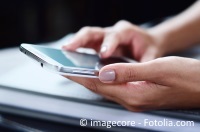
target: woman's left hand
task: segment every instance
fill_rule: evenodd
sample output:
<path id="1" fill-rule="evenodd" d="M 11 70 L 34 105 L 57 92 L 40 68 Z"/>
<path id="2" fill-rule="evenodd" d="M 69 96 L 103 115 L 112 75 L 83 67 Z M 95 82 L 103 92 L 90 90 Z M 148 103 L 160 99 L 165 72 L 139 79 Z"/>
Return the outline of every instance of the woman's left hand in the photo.
<path id="1" fill-rule="evenodd" d="M 186 58 L 178 57 L 163 57 L 165 58 L 160 58 L 150 61 L 142 63 L 133 63 L 135 64 L 125 63 L 111 64 L 104 67 L 100 70 L 99 75 L 99 79 L 88 78 L 67 76 L 67 78 L 80 84 L 84 86 L 92 91 L 101 95 L 108 99 L 116 102 L 122 105 L 131 111 L 142 111 L 156 109 L 175 109 L 179 108 L 183 109 L 194 108 L 200 108 L 200 63 L 198 60 Z"/>

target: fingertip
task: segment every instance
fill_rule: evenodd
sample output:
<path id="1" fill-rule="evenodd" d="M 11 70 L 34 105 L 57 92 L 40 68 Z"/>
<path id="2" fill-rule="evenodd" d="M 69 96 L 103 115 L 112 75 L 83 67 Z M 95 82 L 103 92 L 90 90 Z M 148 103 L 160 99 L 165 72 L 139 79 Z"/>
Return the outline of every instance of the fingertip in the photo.
<path id="1" fill-rule="evenodd" d="M 110 51 L 108 47 L 104 45 L 105 46 L 102 46 L 100 50 L 100 55 L 99 53 L 100 57 L 101 58 L 106 58 L 110 57 L 112 53 Z"/>
<path id="2" fill-rule="evenodd" d="M 107 46 L 103 45 L 101 48 L 100 53 L 105 53 L 107 50 Z"/>
<path id="3" fill-rule="evenodd" d="M 68 50 L 71 51 L 69 50 L 73 51 L 74 49 L 70 46 L 66 45 L 68 46 L 64 45 L 66 46 L 62 46 L 62 49 L 64 50 Z"/>
<path id="4" fill-rule="evenodd" d="M 107 50 L 107 45 L 106 47 L 105 45 L 101 47 L 99 56 L 101 57 L 99 58 L 105 58 L 105 54 Z"/>
<path id="5" fill-rule="evenodd" d="M 100 58 L 105 59 L 109 57 L 110 56 L 105 53 L 100 53 L 99 56 Z"/>
<path id="6" fill-rule="evenodd" d="M 67 44 L 62 46 L 62 49 L 67 50 L 73 50 L 71 51 L 75 50 L 78 46 L 77 44 L 73 42 L 71 42 L 67 43 Z"/>
<path id="7" fill-rule="evenodd" d="M 100 69 L 99 76 L 100 81 L 102 81 L 104 83 L 114 83 L 129 82 L 132 78 L 133 80 L 135 79 L 131 77 L 134 77 L 133 73 L 135 72 L 132 71 L 133 67 L 134 64 L 120 63 L 113 63 L 115 64 L 110 64 L 105 66 Z"/>
<path id="8" fill-rule="evenodd" d="M 101 70 L 99 74 L 99 80 L 104 83 L 111 83 L 115 80 L 116 76 L 116 74 L 114 70 L 112 69 L 108 69 L 106 70 Z"/>
<path id="9" fill-rule="evenodd" d="M 63 44 L 62 49 L 67 50 L 69 49 L 69 45 L 64 45 Z"/>

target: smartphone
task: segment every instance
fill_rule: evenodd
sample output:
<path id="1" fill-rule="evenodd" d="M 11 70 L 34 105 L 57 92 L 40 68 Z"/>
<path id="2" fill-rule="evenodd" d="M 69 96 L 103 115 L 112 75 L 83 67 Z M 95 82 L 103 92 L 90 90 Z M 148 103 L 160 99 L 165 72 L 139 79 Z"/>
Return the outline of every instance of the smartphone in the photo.
<path id="1" fill-rule="evenodd" d="M 102 59 L 96 54 L 90 54 L 75 52 L 58 49 L 51 48 L 47 46 L 34 45 L 30 44 L 21 44 L 20 47 L 20 51 L 22 52 L 34 60 L 38 62 L 41 67 L 63 75 L 73 76 L 77 76 L 93 78 L 98 78 L 99 71 L 103 66 L 114 63 L 135 63 L 136 61 L 123 57 L 111 57 L 106 59 Z"/>

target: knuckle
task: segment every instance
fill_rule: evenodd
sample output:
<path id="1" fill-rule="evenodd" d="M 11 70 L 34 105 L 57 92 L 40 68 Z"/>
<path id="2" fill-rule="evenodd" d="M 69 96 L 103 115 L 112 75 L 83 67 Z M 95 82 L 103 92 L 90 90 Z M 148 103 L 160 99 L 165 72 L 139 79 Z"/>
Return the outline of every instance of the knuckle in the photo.
<path id="1" fill-rule="evenodd" d="M 124 25 L 129 25 L 130 23 L 128 21 L 124 20 L 122 20 L 118 21 L 115 25 L 117 26 Z"/>
<path id="2" fill-rule="evenodd" d="M 123 20 L 119 21 L 119 22 L 115 24 L 114 28 L 114 32 L 115 31 L 122 35 L 123 34 L 128 34 L 132 35 L 132 34 L 134 30 L 133 31 L 133 26 L 130 22 Z"/>
<path id="3" fill-rule="evenodd" d="M 81 28 L 80 31 L 81 34 L 90 34 L 92 30 L 92 28 L 88 26 Z"/>
<path id="4" fill-rule="evenodd" d="M 130 67 L 126 67 L 125 70 L 126 68 L 125 72 L 125 76 L 122 77 L 122 81 L 133 81 L 137 76 L 137 72 Z"/>
<path id="5" fill-rule="evenodd" d="M 152 79 L 156 80 L 162 82 L 160 83 L 167 81 L 165 80 L 170 80 L 168 79 L 173 78 L 173 74 L 171 73 L 174 73 L 169 71 L 169 69 L 168 71 L 169 67 L 172 67 L 171 63 L 170 65 L 164 61 L 160 58 L 154 60 L 156 61 L 150 66 L 153 67 L 160 67 L 155 69 L 154 68 L 154 73 L 156 74 L 152 75 Z"/>
<path id="6" fill-rule="evenodd" d="M 82 31 L 86 31 L 91 29 L 91 27 L 87 26 L 81 28 Z"/>

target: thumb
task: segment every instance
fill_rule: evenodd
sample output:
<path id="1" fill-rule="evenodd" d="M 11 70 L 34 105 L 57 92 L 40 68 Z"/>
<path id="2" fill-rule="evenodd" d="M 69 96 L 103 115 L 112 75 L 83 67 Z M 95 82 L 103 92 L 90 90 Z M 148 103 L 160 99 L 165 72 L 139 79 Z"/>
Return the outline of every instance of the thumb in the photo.
<path id="1" fill-rule="evenodd" d="M 154 65 L 153 61 L 147 61 L 149 62 L 139 63 L 122 63 L 112 64 L 105 66 L 100 70 L 99 74 L 99 78 L 101 82 L 106 83 L 120 83 L 124 82 L 141 81 L 154 81 L 154 79 L 156 76 L 157 75 L 156 72 L 159 73 L 157 66 Z"/>

